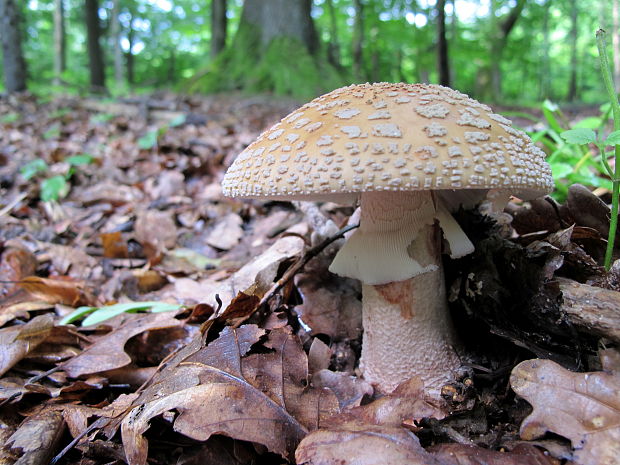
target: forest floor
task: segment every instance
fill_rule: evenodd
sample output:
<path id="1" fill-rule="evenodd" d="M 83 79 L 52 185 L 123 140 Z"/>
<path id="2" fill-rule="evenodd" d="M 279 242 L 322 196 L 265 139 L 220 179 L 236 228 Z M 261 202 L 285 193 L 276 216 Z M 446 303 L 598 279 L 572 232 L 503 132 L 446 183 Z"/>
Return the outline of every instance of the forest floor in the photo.
<path id="1" fill-rule="evenodd" d="M 455 382 L 443 387 L 441 399 L 427 399 L 419 379 L 408 380 L 390 395 L 378 396 L 357 371 L 362 329 L 359 283 L 330 274 L 326 269 L 341 243 L 332 232 L 346 225 L 354 208 L 327 203 L 318 206 L 228 199 L 221 195 L 220 182 L 226 167 L 258 134 L 295 108 L 295 102 L 264 97 L 181 97 L 165 94 L 124 101 L 101 101 L 68 97 L 42 102 L 30 97 L 0 99 L 0 435 L 2 462 L 78 464 L 259 464 L 264 463 L 367 464 L 620 464 L 620 321 L 620 266 L 607 273 L 600 267 L 608 226 L 608 207 L 587 189 L 572 185 L 565 205 L 545 198 L 524 206 L 516 200 L 491 220 L 476 212 L 461 212 L 456 218 L 476 246 L 476 253 L 458 260 L 445 259 L 447 285 L 465 367 Z M 330 242 L 323 251 L 317 238 Z"/>

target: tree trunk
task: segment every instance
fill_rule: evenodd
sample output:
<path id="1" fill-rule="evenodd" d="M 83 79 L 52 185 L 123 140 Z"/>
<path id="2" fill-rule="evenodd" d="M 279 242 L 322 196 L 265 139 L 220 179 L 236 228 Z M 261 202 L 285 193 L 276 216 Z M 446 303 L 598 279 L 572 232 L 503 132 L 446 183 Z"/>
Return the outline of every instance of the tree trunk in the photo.
<path id="1" fill-rule="evenodd" d="M 355 12 L 353 30 L 353 42 L 352 46 L 353 50 L 353 73 L 356 80 L 361 81 L 365 80 L 363 57 L 364 30 L 363 15 L 364 4 L 363 6 L 362 0 L 354 0 L 354 10 Z"/>
<path id="2" fill-rule="evenodd" d="M 450 75 L 448 51 L 448 44 L 446 34 L 445 0 L 438 0 L 436 8 L 437 8 L 437 56 L 438 64 L 439 84 L 445 86 L 450 86 Z"/>
<path id="3" fill-rule="evenodd" d="M 98 0 L 85 0 L 85 19 L 87 31 L 87 45 L 89 64 L 91 90 L 97 92 L 101 92 L 105 90 L 105 73 L 102 50 L 100 44 L 101 31 L 98 12 L 99 8 L 99 4 Z"/>
<path id="4" fill-rule="evenodd" d="M 227 0 L 212 0 L 211 7 L 211 57 L 214 58 L 225 48 L 227 35 Z"/>
<path id="5" fill-rule="evenodd" d="M 261 92 L 266 91 L 303 98 L 312 97 L 325 90 L 341 85 L 342 80 L 336 70 L 318 55 L 318 39 L 311 13 L 312 0 L 245 0 L 238 28 L 233 40 L 205 70 L 193 77 L 188 86 L 188 91 L 212 92 L 236 90 L 241 89 L 252 92 Z"/>
<path id="6" fill-rule="evenodd" d="M 65 23 L 64 0 L 54 0 L 55 5 L 53 18 L 54 20 L 54 85 L 61 85 L 61 75 L 66 69 L 66 42 Z"/>
<path id="7" fill-rule="evenodd" d="M 113 46 L 114 54 L 114 75 L 117 86 L 123 83 L 123 54 L 121 44 L 121 25 L 119 16 L 120 14 L 120 0 L 114 0 L 113 5 L 111 19 L 111 32 L 114 48 Z"/>
<path id="8" fill-rule="evenodd" d="M 333 2 L 333 0 L 326 0 L 330 23 L 330 40 L 328 44 L 328 48 L 327 52 L 328 56 L 328 60 L 333 66 L 340 67 L 340 48 L 338 36 L 338 30 L 336 18 L 336 14 Z"/>
<path id="9" fill-rule="evenodd" d="M 490 75 L 492 97 L 494 101 L 499 101 L 502 95 L 501 63 L 504 50 L 508 40 L 509 35 L 513 29 L 525 6 L 526 0 L 517 0 L 516 4 L 510 11 L 504 20 L 494 26 L 494 33 L 491 39 L 491 60 L 490 67 L 491 77 Z M 495 14 L 497 7 L 497 0 L 492 0 L 490 10 L 491 18 L 495 23 Z"/>
<path id="10" fill-rule="evenodd" d="M 290 38 L 295 39 L 302 43 L 310 53 L 314 53 L 318 46 L 318 40 L 311 14 L 312 0 L 245 0 L 242 13 L 240 28 L 247 26 L 253 27 L 258 33 L 260 50 L 265 51 L 275 38 Z"/>
<path id="11" fill-rule="evenodd" d="M 570 0 L 571 16 L 571 26 L 570 37 L 571 47 L 570 70 L 569 86 L 567 96 L 567 100 L 572 102 L 576 99 L 578 90 L 577 89 L 577 76 L 578 58 L 577 54 L 578 52 L 577 48 L 578 30 L 578 9 L 576 0 Z"/>
<path id="12" fill-rule="evenodd" d="M 2 42 L 4 76 L 6 91 L 10 93 L 14 92 L 18 92 L 26 90 L 26 65 L 22 50 L 22 38 L 20 28 L 20 12 L 15 0 L 0 0 L 0 35 Z"/>
<path id="13" fill-rule="evenodd" d="M 134 67 L 134 57 L 133 53 L 134 37 L 133 20 L 134 22 L 134 11 L 130 6 L 129 11 L 130 18 L 129 19 L 129 26 L 127 32 L 128 50 L 125 56 L 127 81 L 131 87 L 135 82 Z"/>
<path id="14" fill-rule="evenodd" d="M 620 91 L 620 0 L 613 0 L 612 9 L 613 26 L 612 33 L 612 45 L 614 68 L 614 79 L 616 91 Z"/>

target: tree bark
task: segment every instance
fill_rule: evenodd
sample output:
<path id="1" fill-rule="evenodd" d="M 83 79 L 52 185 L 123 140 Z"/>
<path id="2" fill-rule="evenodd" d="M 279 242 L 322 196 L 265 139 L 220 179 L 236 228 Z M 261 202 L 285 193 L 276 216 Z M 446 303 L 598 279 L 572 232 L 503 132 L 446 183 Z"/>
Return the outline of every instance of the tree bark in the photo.
<path id="1" fill-rule="evenodd" d="M 214 58 L 225 48 L 227 35 L 227 0 L 212 0 L 211 7 L 211 57 Z"/>
<path id="2" fill-rule="evenodd" d="M 567 100 L 572 102 L 576 99 L 578 90 L 577 78 L 578 56 L 577 44 L 578 34 L 578 9 L 576 0 L 570 0 L 571 29 L 570 34 L 571 47 L 570 70 L 569 86 L 567 96 Z"/>
<path id="3" fill-rule="evenodd" d="M 439 80 L 439 84 L 445 86 L 450 86 L 450 75 L 448 49 L 448 44 L 446 34 L 446 29 L 445 0 L 438 0 L 436 8 L 437 8 L 437 57 Z"/>
<path id="4" fill-rule="evenodd" d="M 318 47 L 318 39 L 311 15 L 312 0 L 245 0 L 241 18 L 241 24 L 253 26 L 258 33 L 260 50 L 265 50 L 274 39 L 283 37 L 295 39 L 305 45 L 309 53 L 314 53 Z"/>
<path id="5" fill-rule="evenodd" d="M 363 56 L 364 30 L 363 15 L 364 5 L 362 0 L 354 0 L 354 10 L 355 12 L 353 30 L 353 42 L 352 46 L 353 50 L 353 73 L 356 80 L 363 81 L 365 77 L 364 69 Z"/>
<path id="6" fill-rule="evenodd" d="M 134 22 L 134 10 L 130 5 L 128 12 L 130 16 L 129 21 L 129 26 L 127 31 L 128 49 L 125 56 L 126 72 L 127 77 L 127 81 L 130 86 L 135 83 L 134 66 L 134 57 L 133 53 L 134 37 L 133 20 Z"/>
<path id="7" fill-rule="evenodd" d="M 122 84 L 124 76 L 123 75 L 123 54 L 121 44 L 121 25 L 119 15 L 120 17 L 120 0 L 114 0 L 113 5 L 111 19 L 111 33 L 113 41 L 114 59 L 114 76 L 117 85 Z"/>
<path id="8" fill-rule="evenodd" d="M 22 50 L 22 39 L 20 27 L 20 12 L 17 4 L 15 0 L 0 0 L 0 36 L 2 43 L 4 77 L 6 90 L 10 93 L 19 92 L 26 90 L 26 65 Z"/>
<path id="9" fill-rule="evenodd" d="M 66 42 L 65 21 L 64 0 L 54 0 L 55 5 L 53 18 L 54 20 L 54 85 L 61 85 L 61 75 L 66 69 Z"/>
<path id="10" fill-rule="evenodd" d="M 105 73 L 103 57 L 100 41 L 101 32 L 98 12 L 99 8 L 99 4 L 98 0 L 85 0 L 85 19 L 87 31 L 87 46 L 89 62 L 90 80 L 91 90 L 97 92 L 101 92 L 105 90 Z"/>

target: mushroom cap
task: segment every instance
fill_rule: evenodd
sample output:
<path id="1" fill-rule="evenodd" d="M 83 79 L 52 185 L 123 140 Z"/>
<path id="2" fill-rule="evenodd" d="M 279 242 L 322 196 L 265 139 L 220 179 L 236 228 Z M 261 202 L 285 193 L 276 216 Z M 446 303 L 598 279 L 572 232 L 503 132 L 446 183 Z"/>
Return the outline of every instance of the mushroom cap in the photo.
<path id="1" fill-rule="evenodd" d="M 493 112 L 491 108 L 453 89 L 431 84 L 376 83 L 355 85 L 337 89 L 307 103 L 264 132 L 236 158 L 226 173 L 222 182 L 223 193 L 229 197 L 319 199 L 336 197 L 340 194 L 356 194 L 372 191 L 450 190 L 465 189 L 508 191 L 525 199 L 538 197 L 551 191 L 554 185 L 549 165 L 545 161 L 545 155 L 525 133 L 511 127 L 511 121 Z"/>

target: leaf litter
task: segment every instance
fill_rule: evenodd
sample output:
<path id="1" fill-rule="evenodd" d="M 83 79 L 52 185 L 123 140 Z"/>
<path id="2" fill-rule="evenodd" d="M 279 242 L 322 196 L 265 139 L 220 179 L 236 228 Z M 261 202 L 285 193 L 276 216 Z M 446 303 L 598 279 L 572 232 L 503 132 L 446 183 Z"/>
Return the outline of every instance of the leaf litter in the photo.
<path id="1" fill-rule="evenodd" d="M 219 182 L 227 164 L 264 129 L 297 106 L 294 102 L 260 99 L 178 97 L 165 95 L 124 102 L 101 102 L 67 97 L 43 104 L 28 96 L 0 102 L 0 111 L 20 115 L 0 127 L 0 282 L 0 415 L 4 458 L 42 464 L 57 455 L 57 463 L 196 463 L 382 463 L 542 465 L 568 459 L 583 465 L 620 463 L 612 453 L 617 445 L 619 357 L 610 349 L 598 358 L 599 347 L 618 345 L 617 295 L 620 288 L 620 264 L 605 274 L 598 265 L 604 251 L 609 211 L 605 202 L 582 186 L 570 186 L 565 205 L 544 198 L 525 205 L 514 201 L 492 222 L 475 213 L 460 213 L 458 220 L 476 244 L 476 254 L 445 263 L 452 308 L 466 356 L 464 370 L 453 383 L 444 387 L 440 401 L 425 399 L 423 386 L 414 378 L 386 397 L 377 397 L 358 371 L 361 331 L 360 284 L 330 274 L 326 269 L 338 247 L 339 227 L 357 222 L 350 207 L 233 200 L 222 197 Z M 114 317 L 86 327 L 59 324 L 79 306 L 120 309 Z M 46 182 L 72 165 L 72 175 L 57 193 L 58 201 L 43 201 L 52 183 Z M 177 309 L 161 313 L 129 313 L 143 302 Z"/>

